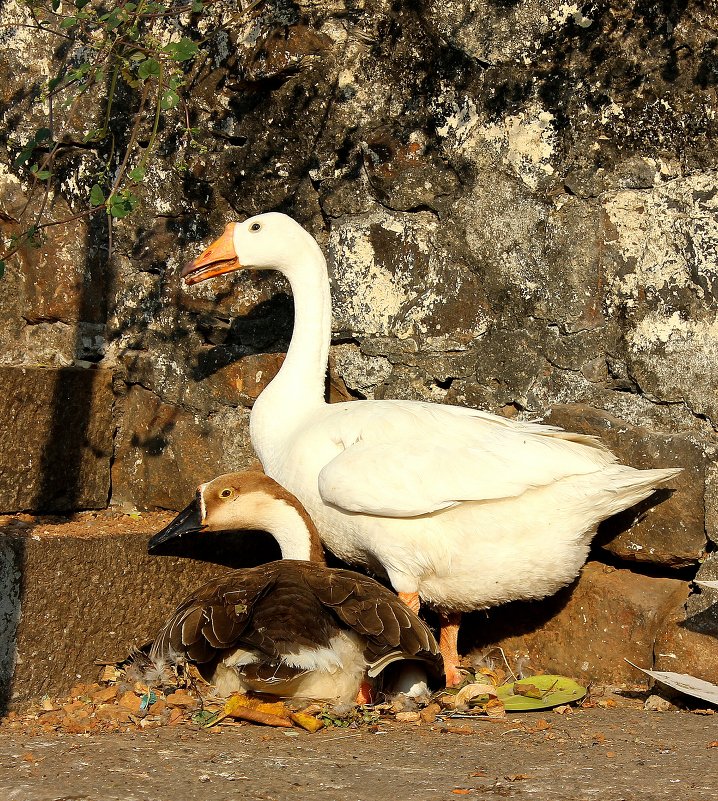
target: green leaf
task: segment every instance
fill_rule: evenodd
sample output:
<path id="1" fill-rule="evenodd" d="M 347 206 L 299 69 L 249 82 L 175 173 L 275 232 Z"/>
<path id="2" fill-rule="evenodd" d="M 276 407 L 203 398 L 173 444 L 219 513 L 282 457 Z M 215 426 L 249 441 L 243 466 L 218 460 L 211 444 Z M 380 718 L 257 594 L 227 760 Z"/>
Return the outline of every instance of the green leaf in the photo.
<path id="1" fill-rule="evenodd" d="M 180 99 L 178 94 L 173 89 L 168 89 L 162 95 L 160 104 L 161 110 L 166 110 L 176 108 Z"/>
<path id="2" fill-rule="evenodd" d="M 62 30 L 68 29 L 73 27 L 77 24 L 78 20 L 75 16 L 65 18 L 60 22 L 59 27 Z"/>
<path id="3" fill-rule="evenodd" d="M 192 722 L 201 726 L 210 726 L 218 717 L 219 719 L 220 712 L 212 712 L 208 710 L 200 710 L 192 714 L 191 718 Z"/>
<path id="4" fill-rule="evenodd" d="M 113 195 L 109 198 L 109 212 L 111 216 L 118 219 L 126 216 L 132 212 L 139 201 L 130 193 L 124 192 L 119 194 Z"/>
<path id="5" fill-rule="evenodd" d="M 103 191 L 99 184 L 94 184 L 91 188 L 89 198 L 91 206 L 96 207 L 104 204 L 105 200 L 105 196 Z"/>
<path id="6" fill-rule="evenodd" d="M 64 75 L 59 75 L 49 80 L 48 85 L 48 91 L 51 92 L 62 82 Z"/>
<path id="7" fill-rule="evenodd" d="M 104 25 L 108 30 L 112 30 L 121 25 L 125 21 L 126 17 L 124 10 L 120 8 L 103 15 L 99 19 L 106 24 Z"/>
<path id="8" fill-rule="evenodd" d="M 40 170 L 38 165 L 34 164 L 31 171 L 35 177 L 39 180 L 46 180 L 50 177 L 52 173 L 47 170 Z"/>
<path id="9" fill-rule="evenodd" d="M 195 57 L 199 49 L 196 43 L 185 37 L 178 42 L 174 42 L 167 45 L 162 50 L 169 55 L 173 59 L 177 61 L 184 61 L 189 60 Z"/>
<path id="10" fill-rule="evenodd" d="M 29 162 L 33 155 L 33 148 L 26 146 L 18 155 L 13 161 L 13 165 L 18 168 L 23 166 Z"/>
<path id="11" fill-rule="evenodd" d="M 52 0 L 52 5 L 51 3 L 52 10 L 53 12 L 57 12 L 61 4 L 61 0 Z"/>
<path id="12" fill-rule="evenodd" d="M 152 58 L 148 58 L 138 66 L 138 77 L 143 80 L 146 80 L 151 77 L 160 75 L 161 70 L 159 62 Z"/>
<path id="13" fill-rule="evenodd" d="M 587 689 L 569 678 L 556 675 L 538 675 L 497 688 L 497 697 L 502 701 L 507 712 L 512 712 L 542 710 L 577 701 L 585 696 Z"/>
<path id="14" fill-rule="evenodd" d="M 75 0 L 75 7 L 79 10 L 81 10 L 88 4 L 89 0 Z"/>
<path id="15" fill-rule="evenodd" d="M 128 173 L 128 178 L 132 181 L 137 182 L 141 182 L 144 178 L 146 173 L 145 169 L 141 167 L 137 167 L 132 170 Z"/>
<path id="16" fill-rule="evenodd" d="M 34 139 L 34 143 L 39 143 L 43 141 L 48 140 L 52 138 L 52 133 L 51 129 L 47 128 L 41 128 L 36 131 Z"/>
<path id="17" fill-rule="evenodd" d="M 89 63 L 83 63 L 76 68 L 70 71 L 67 75 L 68 82 L 69 81 L 81 80 L 92 68 Z"/>
<path id="18" fill-rule="evenodd" d="M 192 12 L 198 13 L 202 11 L 204 8 L 204 3 L 200 0 L 194 0 L 192 4 Z"/>
<path id="19" fill-rule="evenodd" d="M 4 260 L 0 260 L 0 278 L 4 277 L 5 271 L 5 266 L 6 268 L 5 262 Z"/>

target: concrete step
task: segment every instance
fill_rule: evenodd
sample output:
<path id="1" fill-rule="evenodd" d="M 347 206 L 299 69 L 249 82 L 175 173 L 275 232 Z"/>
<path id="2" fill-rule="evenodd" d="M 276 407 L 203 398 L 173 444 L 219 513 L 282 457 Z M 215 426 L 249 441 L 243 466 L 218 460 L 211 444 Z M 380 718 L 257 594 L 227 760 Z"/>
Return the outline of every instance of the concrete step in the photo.
<path id="1" fill-rule="evenodd" d="M 79 681 L 95 681 L 99 671 L 96 660 L 118 660 L 153 638 L 165 618 L 193 589 L 232 566 L 255 564 L 275 554 L 268 544 L 266 552 L 241 554 L 241 542 L 220 536 L 183 545 L 188 556 L 212 557 L 222 564 L 176 556 L 148 556 L 147 539 L 173 518 L 174 513 L 147 513 L 139 517 L 106 511 L 80 514 L 70 519 L 49 521 L 28 516 L 0 519 L 0 712 L 45 695 L 63 693 Z"/>

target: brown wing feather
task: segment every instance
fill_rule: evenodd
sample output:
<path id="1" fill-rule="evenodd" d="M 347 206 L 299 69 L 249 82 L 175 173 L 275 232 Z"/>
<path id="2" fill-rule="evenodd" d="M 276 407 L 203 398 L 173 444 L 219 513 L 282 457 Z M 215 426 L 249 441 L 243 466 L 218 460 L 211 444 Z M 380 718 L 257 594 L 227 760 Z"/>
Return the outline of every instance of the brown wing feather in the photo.
<path id="1" fill-rule="evenodd" d="M 443 668 L 436 641 L 428 628 L 397 596 L 371 578 L 347 570 L 333 569 L 328 582 L 326 571 L 306 570 L 304 578 L 325 606 L 333 611 L 341 621 L 366 639 L 365 657 L 371 664 L 392 651 L 400 651 L 405 658 L 419 659 L 427 663 L 437 674 L 441 674 Z"/>
<path id="2" fill-rule="evenodd" d="M 235 571 L 205 584 L 196 591 L 179 606 L 163 626 L 153 644 L 150 654 L 153 659 L 171 659 L 177 656 L 184 656 L 193 661 L 208 662 L 217 652 L 235 644 L 250 621 L 254 602 L 271 590 L 275 572 L 270 569 L 260 574 L 255 571 Z"/>
<path id="3" fill-rule="evenodd" d="M 222 651 L 239 646 L 255 650 L 275 670 L 283 654 L 296 652 L 297 648 L 326 646 L 339 628 L 348 628 L 360 635 L 365 642 L 365 657 L 371 665 L 393 652 L 406 658 L 423 660 L 437 676 L 442 670 L 438 647 L 429 629 L 396 596 L 373 579 L 348 570 L 332 569 L 313 563 L 286 560 L 228 573 L 200 588 L 177 609 L 165 624 L 152 647 L 152 658 L 175 658 L 180 655 L 198 662 L 206 662 Z"/>

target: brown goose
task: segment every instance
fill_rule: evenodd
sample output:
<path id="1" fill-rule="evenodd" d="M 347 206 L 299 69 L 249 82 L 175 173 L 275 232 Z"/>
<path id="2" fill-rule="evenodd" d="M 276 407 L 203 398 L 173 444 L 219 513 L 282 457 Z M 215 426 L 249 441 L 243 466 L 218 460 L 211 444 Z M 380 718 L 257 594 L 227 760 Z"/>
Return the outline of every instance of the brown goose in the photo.
<path id="1" fill-rule="evenodd" d="M 158 552 L 163 544 L 181 535 L 216 530 L 264 529 L 277 539 L 284 560 L 228 573 L 200 587 L 175 610 L 154 641 L 149 657 L 156 663 L 186 661 L 195 662 L 221 695 L 250 690 L 277 696 L 331 701 L 338 704 L 367 702 L 380 677 L 393 682 L 392 691 L 419 692 L 425 685 L 423 679 L 441 680 L 442 662 L 433 634 L 393 593 L 370 578 L 351 571 L 326 567 L 316 529 L 298 500 L 263 473 L 249 472 L 223 475 L 199 487 L 196 499 L 176 519 L 149 541 L 149 552 Z"/>

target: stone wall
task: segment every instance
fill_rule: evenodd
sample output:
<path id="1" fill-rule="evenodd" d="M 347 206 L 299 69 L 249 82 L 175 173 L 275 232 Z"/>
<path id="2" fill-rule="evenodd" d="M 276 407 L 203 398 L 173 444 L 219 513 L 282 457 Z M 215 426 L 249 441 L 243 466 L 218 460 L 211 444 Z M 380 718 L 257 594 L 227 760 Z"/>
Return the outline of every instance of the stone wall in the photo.
<path id="1" fill-rule="evenodd" d="M 328 257 L 334 298 L 333 398 L 417 398 L 476 406 L 504 415 L 540 418 L 601 436 L 623 460 L 639 467 L 681 465 L 687 468 L 672 493 L 603 525 L 594 554 L 631 584 L 689 579 L 718 542 L 716 450 L 718 422 L 718 119 L 718 19 L 712 2 L 621 0 L 580 4 L 506 0 L 450 0 L 404 3 L 381 0 L 268 0 L 246 14 L 234 3 L 217 3 L 200 28 L 184 17 L 180 32 L 200 40 L 207 57 L 193 74 L 187 112 L 202 148 L 184 147 L 173 129 L 162 127 L 137 212 L 114 223 L 109 259 L 106 221 L 96 217 L 49 229 L 41 248 L 27 248 L 11 260 L 0 284 L 0 381 L 4 382 L 0 464 L 1 510 L 65 511 L 73 506 L 182 507 L 198 481 L 253 460 L 246 424 L 253 400 L 278 369 L 291 332 L 293 306 L 279 277 L 231 276 L 185 291 L 178 282 L 179 268 L 232 219 L 274 208 L 294 215 L 318 238 Z M 53 57 L 64 55 L 47 34 L 21 27 L 0 28 L 2 74 L 18 76 L 0 88 L 0 225 L 11 234 L 30 194 L 28 175 L 11 166 L 14 145 L 47 121 L 39 87 Z M 50 207 L 54 219 L 78 212 L 91 176 L 79 135 L 68 137 Z M 57 459 L 34 458 L 17 474 L 18 449 L 56 452 L 60 435 L 76 441 L 70 476 Z M 14 411 L 31 379 L 54 399 Z M 9 1 L 1 12 L 4 24 L 28 22 L 25 6 Z M 673 617 L 686 631 L 685 596 Z M 79 394 L 67 398 L 42 387 L 70 387 Z M 703 638 L 712 612 L 703 595 Z M 652 661 L 657 634 L 648 638 L 644 656 Z M 23 219 L 39 209 L 34 195 Z M 47 491 L 67 480 L 70 491 Z"/>

